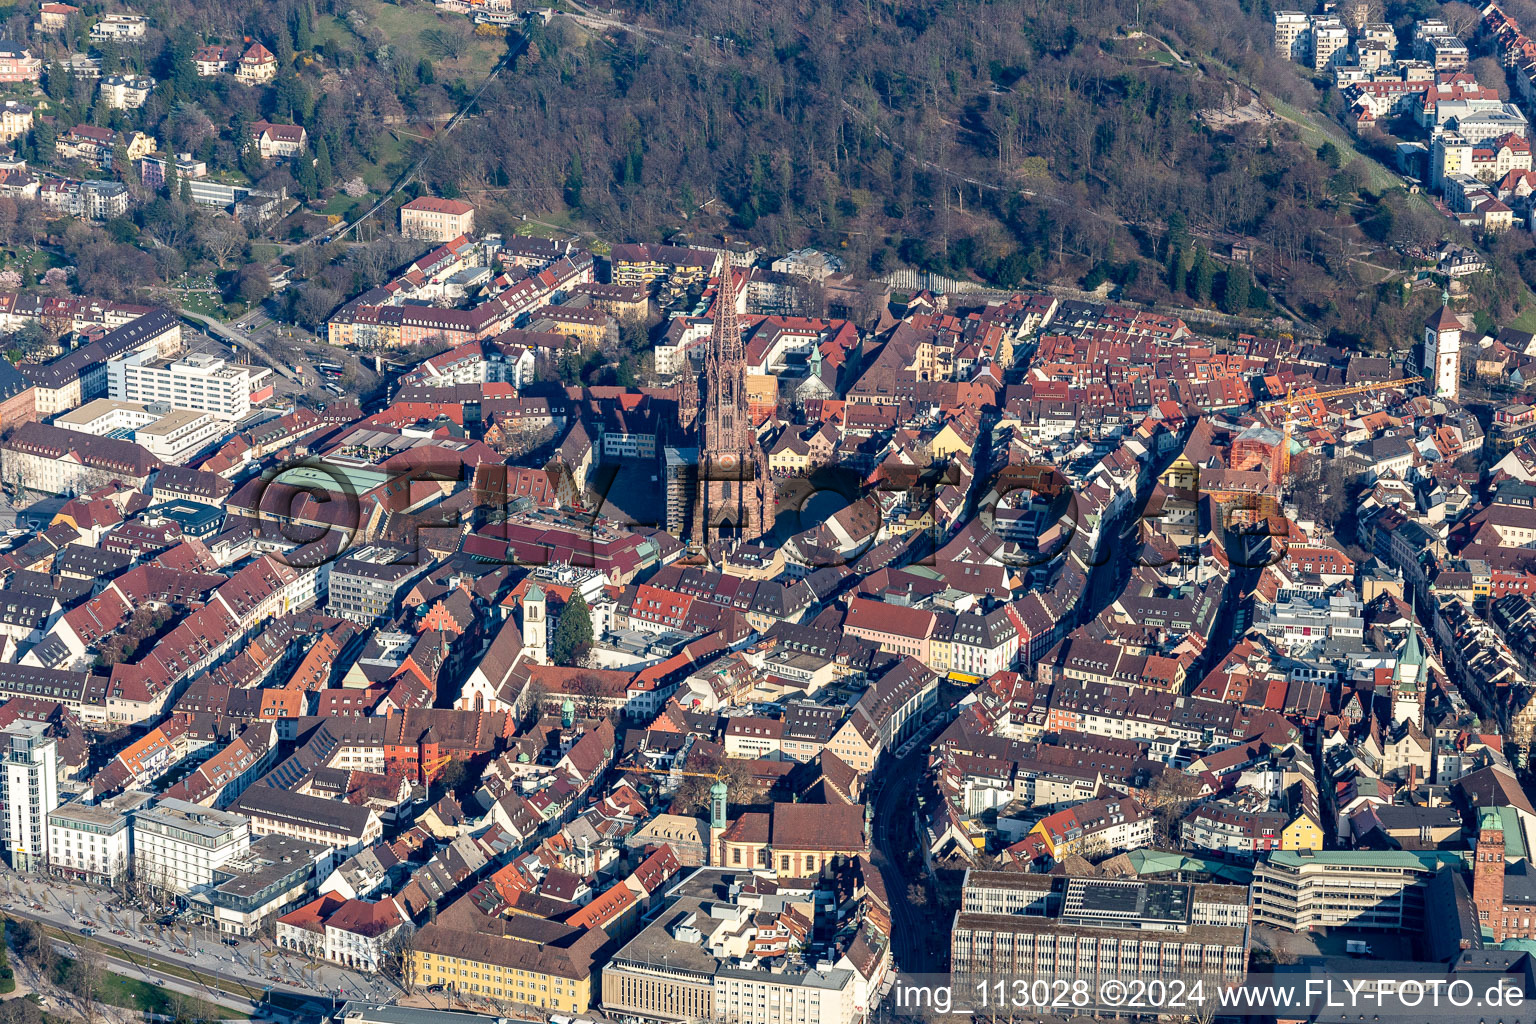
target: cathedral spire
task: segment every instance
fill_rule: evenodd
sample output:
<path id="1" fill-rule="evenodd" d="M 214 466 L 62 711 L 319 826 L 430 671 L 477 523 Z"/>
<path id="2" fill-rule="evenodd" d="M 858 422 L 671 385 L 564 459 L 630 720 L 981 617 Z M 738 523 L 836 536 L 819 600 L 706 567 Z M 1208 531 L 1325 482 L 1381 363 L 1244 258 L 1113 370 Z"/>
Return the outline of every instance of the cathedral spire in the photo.
<path id="1" fill-rule="evenodd" d="M 692 517 L 691 539 L 702 548 L 720 538 L 756 539 L 773 525 L 772 488 L 767 462 L 758 441 L 747 394 L 747 367 L 737 307 L 736 283 L 728 259 L 722 258 L 711 335 L 705 361 L 705 387 L 698 425 L 700 458 L 698 491 Z"/>

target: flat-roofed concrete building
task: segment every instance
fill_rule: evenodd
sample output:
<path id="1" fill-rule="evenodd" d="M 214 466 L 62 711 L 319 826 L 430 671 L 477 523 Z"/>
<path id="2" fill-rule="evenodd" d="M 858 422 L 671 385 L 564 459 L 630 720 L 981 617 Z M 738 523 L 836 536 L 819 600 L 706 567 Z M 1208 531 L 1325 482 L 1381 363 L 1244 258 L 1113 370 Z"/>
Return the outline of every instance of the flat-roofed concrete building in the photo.
<path id="1" fill-rule="evenodd" d="M 257 934 L 267 920 L 307 901 L 331 866 L 332 852 L 330 846 L 282 835 L 264 835 L 253 841 L 245 852 L 213 871 L 210 883 L 189 894 L 187 902 L 192 911 L 224 934 L 244 937 Z"/>
<path id="2" fill-rule="evenodd" d="M 48 816 L 50 873 L 104 887 L 114 885 L 128 874 L 132 863 L 132 813 L 152 801 L 152 795 L 143 791 L 129 790 L 95 803 L 73 801 L 54 810 Z"/>
<path id="3" fill-rule="evenodd" d="M 1255 865 L 1252 889 L 1254 923 L 1296 931 L 1318 928 L 1352 927 L 1397 930 L 1423 928 L 1425 896 L 1429 882 L 1441 867 L 1449 865 L 1460 871 L 1466 859 L 1460 851 L 1351 850 L 1347 851 L 1277 851 Z"/>
<path id="4" fill-rule="evenodd" d="M 770 930 L 799 915 L 809 929 L 816 914 L 812 900 L 753 891 L 754 876 L 749 872 L 700 867 L 669 894 L 672 902 L 605 964 L 601 978 L 603 1008 L 613 1015 L 644 1021 L 727 1020 L 750 1024 L 849 1024 L 859 1017 L 856 972 L 842 965 L 814 964 L 788 957 L 769 968 L 755 965 L 746 952 Z"/>
<path id="5" fill-rule="evenodd" d="M 250 821 L 240 814 L 216 810 L 178 799 L 163 799 L 153 807 L 138 811 L 133 817 L 131 841 L 135 876 L 144 884 L 178 893 L 185 893 L 196 887 L 211 884 L 216 870 L 247 851 L 250 845 Z"/>
<path id="6" fill-rule="evenodd" d="M 968 870 L 951 933 L 952 970 L 957 974 L 1058 978 L 1106 976 L 1158 978 L 1193 977 L 1241 978 L 1246 973 L 1249 930 L 1248 888 L 1241 886 L 991 872 Z"/>

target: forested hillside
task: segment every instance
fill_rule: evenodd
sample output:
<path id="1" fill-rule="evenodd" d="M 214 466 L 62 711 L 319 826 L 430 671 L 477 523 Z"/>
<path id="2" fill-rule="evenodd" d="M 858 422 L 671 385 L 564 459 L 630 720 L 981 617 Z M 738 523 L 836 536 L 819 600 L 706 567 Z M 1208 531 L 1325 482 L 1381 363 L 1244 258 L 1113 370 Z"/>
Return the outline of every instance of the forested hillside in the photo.
<path id="1" fill-rule="evenodd" d="M 1287 307 L 1380 345 L 1412 327 L 1398 288 L 1380 295 L 1345 257 L 1351 241 L 1432 243 L 1459 230 L 1401 191 L 1383 166 L 1358 157 L 1340 126 L 1311 122 L 1326 93 L 1271 53 L 1270 8 L 1252 0 L 1114 0 L 1108 3 L 997 0 L 884 3 L 635 0 L 601 24 L 559 18 L 535 31 L 531 53 L 430 171 L 445 189 L 501 188 L 522 210 L 571 210 L 573 223 L 608 237 L 651 238 L 700 222 L 782 248 L 806 242 L 844 251 L 855 270 L 913 266 L 1008 286 L 1026 278 L 1093 285 L 1112 278 L 1132 297 L 1193 299 L 1252 313 L 1270 301 L 1242 272 L 1228 293 L 1223 256 L 1240 236 L 1253 236 L 1260 275 Z M 1522 292 L 1513 252 L 1489 305 L 1512 313 Z M 1439 6 L 1422 0 L 1381 12 L 1405 24 Z"/>

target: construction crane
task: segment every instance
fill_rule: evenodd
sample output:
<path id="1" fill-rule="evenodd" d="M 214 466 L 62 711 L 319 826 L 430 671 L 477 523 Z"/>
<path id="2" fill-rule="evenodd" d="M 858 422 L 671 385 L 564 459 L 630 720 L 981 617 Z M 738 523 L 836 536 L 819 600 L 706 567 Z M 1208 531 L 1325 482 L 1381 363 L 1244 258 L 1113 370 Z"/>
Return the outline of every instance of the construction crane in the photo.
<path id="1" fill-rule="evenodd" d="M 1333 399 L 1385 390 L 1390 390 L 1423 382 L 1423 378 L 1415 375 L 1379 382 L 1357 385 L 1320 392 L 1298 393 L 1288 390 L 1286 398 L 1263 403 L 1257 406 L 1257 410 L 1265 411 L 1282 408 L 1286 410 L 1281 443 L 1272 464 L 1272 481 L 1278 485 L 1290 470 L 1290 448 L 1297 407 Z"/>
<path id="2" fill-rule="evenodd" d="M 709 778 L 721 782 L 726 781 L 726 774 L 723 768 L 718 768 L 712 772 L 703 772 L 678 769 L 666 769 L 638 767 L 619 766 L 619 772 L 632 772 L 658 775 Z"/>

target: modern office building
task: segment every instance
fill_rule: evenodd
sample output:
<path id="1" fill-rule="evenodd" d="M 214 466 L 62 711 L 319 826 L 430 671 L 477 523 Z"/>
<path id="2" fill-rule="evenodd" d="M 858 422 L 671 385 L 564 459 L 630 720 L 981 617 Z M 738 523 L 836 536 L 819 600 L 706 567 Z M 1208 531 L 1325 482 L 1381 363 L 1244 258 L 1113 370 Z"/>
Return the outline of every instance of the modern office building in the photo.
<path id="1" fill-rule="evenodd" d="M 1249 932 L 1248 890 L 1245 886 L 1072 877 L 971 870 L 967 872 L 951 935 L 952 967 L 955 974 L 1058 978 L 1109 976 L 1155 978 L 1196 977 L 1240 978 L 1246 973 Z"/>
<path id="2" fill-rule="evenodd" d="M 237 421 L 247 416 L 252 408 L 272 395 L 271 369 L 235 365 L 216 355 L 197 353 L 173 360 L 158 358 L 147 351 L 109 360 L 108 366 L 108 391 L 111 398 L 123 401 L 167 404 L 173 408 L 205 412 L 223 421 Z"/>
<path id="3" fill-rule="evenodd" d="M 264 835 L 252 842 L 244 853 L 213 870 L 211 882 L 189 894 L 187 902 L 192 912 L 225 935 L 247 937 L 257 934 L 268 920 L 308 901 L 319 883 L 320 877 L 331 867 L 331 849 L 326 845 L 279 835 Z"/>
<path id="4" fill-rule="evenodd" d="M 670 893 L 673 901 L 604 965 L 601 978 L 602 1004 L 611 1015 L 644 1021 L 727 1020 L 751 1024 L 849 1024 L 860 1017 L 857 972 L 841 959 L 836 963 L 810 963 L 795 955 L 775 959 L 772 969 L 750 951 L 771 949 L 797 927 L 810 928 L 814 922 L 794 917 L 810 904 L 792 909 L 793 898 L 754 890 L 752 875 L 714 868 L 699 868 Z"/>
<path id="5" fill-rule="evenodd" d="M 371 624 L 391 619 L 398 610 L 398 598 L 407 585 L 428 567 L 416 552 L 387 545 L 376 544 L 364 547 L 339 560 L 332 566 L 328 588 L 327 609 L 331 614 L 362 623 Z"/>
<path id="6" fill-rule="evenodd" d="M 242 815 L 212 809 L 178 799 L 164 799 L 152 808 L 141 810 L 133 816 L 131 841 L 135 874 L 140 882 L 177 893 L 185 893 L 197 887 L 212 884 L 216 870 L 245 853 L 250 848 L 250 821 Z"/>
<path id="7" fill-rule="evenodd" d="M 1252 886 L 1253 922 L 1294 931 L 1343 927 L 1391 929 L 1417 929 L 1424 926 L 1425 894 L 1430 880 L 1442 866 L 1451 865 L 1460 870 L 1465 856 L 1457 851 L 1354 850 L 1344 851 L 1296 851 L 1274 851 L 1267 860 L 1256 863 Z"/>

